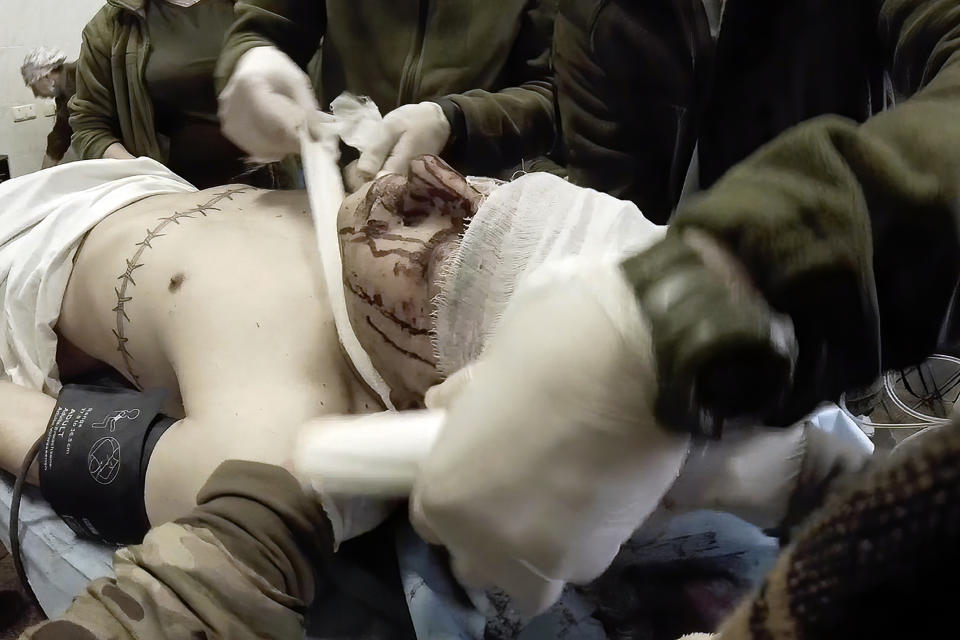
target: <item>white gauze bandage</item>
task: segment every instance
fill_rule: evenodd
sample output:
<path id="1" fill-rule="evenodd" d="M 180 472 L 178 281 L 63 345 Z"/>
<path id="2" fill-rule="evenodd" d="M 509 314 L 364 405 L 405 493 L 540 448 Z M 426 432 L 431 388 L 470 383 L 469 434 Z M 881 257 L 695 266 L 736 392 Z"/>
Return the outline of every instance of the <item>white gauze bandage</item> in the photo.
<path id="1" fill-rule="evenodd" d="M 394 410 L 390 397 L 390 388 L 377 370 L 355 334 L 348 315 L 342 273 L 342 264 L 337 223 L 338 212 L 345 196 L 341 173 L 338 164 L 340 139 L 361 150 L 367 145 L 374 127 L 381 117 L 374 102 L 344 93 L 331 103 L 333 115 L 318 113 L 310 132 L 305 128 L 301 130 L 301 154 L 307 191 L 321 258 L 327 292 L 340 342 L 355 369 L 367 385 L 377 394 L 388 409 Z"/>
<path id="2" fill-rule="evenodd" d="M 359 148 L 367 144 L 372 128 L 381 118 L 374 102 L 343 94 L 332 103 L 333 114 L 316 113 L 309 129 L 301 128 L 300 139 L 304 174 L 324 275 L 328 298 L 341 345 L 355 370 L 389 410 L 393 410 L 389 386 L 377 370 L 355 334 L 348 315 L 342 275 L 342 264 L 337 223 L 338 213 L 345 196 L 339 164 L 339 139 Z M 336 439 L 328 446 L 326 440 L 318 440 L 316 425 L 306 425 L 301 432 L 294 463 L 297 479 L 315 492 L 331 522 L 335 548 L 342 542 L 372 529 L 387 517 L 393 505 L 383 500 L 349 496 L 355 491 L 336 492 L 335 480 L 324 471 L 322 460 L 337 463 L 343 460 L 344 449 L 357 452 L 361 456 L 369 450 L 369 442 L 357 442 L 348 430 L 346 443 Z M 369 465 L 359 464 L 373 473 L 379 465 L 377 458 L 372 458 Z M 381 451 L 390 451 L 388 443 Z"/>
<path id="3" fill-rule="evenodd" d="M 443 274 L 437 321 L 437 348 L 444 373 L 451 374 L 478 358 L 521 282 L 544 263 L 579 257 L 586 263 L 611 263 L 634 251 L 639 251 L 661 238 L 665 230 L 645 219 L 635 205 L 598 192 L 574 186 L 550 174 L 529 174 L 513 182 L 499 185 L 483 178 L 469 181 L 487 196 Z M 304 430 L 296 459 L 297 470 L 306 476 L 320 478 L 331 491 L 347 494 L 406 496 L 416 478 L 419 460 L 428 453 L 442 421 L 442 411 L 407 414 L 385 414 L 374 417 L 341 417 L 319 421 Z M 343 117 L 356 125 L 354 142 L 363 142 L 363 128 L 375 121 L 371 117 Z M 365 106 L 353 100 L 344 104 L 355 113 Z M 345 112 L 334 110 L 338 118 Z"/>
<path id="4" fill-rule="evenodd" d="M 446 264 L 441 276 L 440 295 L 437 302 L 435 343 L 441 372 L 450 375 L 479 357 L 521 281 L 545 263 L 578 256 L 590 262 L 613 262 L 644 249 L 663 237 L 667 228 L 648 221 L 635 205 L 593 190 L 576 186 L 551 174 L 531 173 L 499 187 L 490 194 L 471 222 L 458 249 Z"/>

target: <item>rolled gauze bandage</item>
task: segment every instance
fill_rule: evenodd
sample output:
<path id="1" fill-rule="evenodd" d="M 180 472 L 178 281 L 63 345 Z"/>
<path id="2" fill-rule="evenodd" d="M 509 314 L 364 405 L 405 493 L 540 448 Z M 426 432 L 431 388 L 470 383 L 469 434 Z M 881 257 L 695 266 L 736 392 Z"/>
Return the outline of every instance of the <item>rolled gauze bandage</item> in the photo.
<path id="1" fill-rule="evenodd" d="M 422 411 L 384 412 L 360 416 L 343 416 L 314 420 L 302 428 L 298 436 L 294 459 L 294 472 L 301 482 L 309 482 L 313 489 L 324 494 L 406 497 L 410 494 L 421 464 L 430 451 L 443 425 L 445 410 L 423 410 Z"/>
<path id="2" fill-rule="evenodd" d="M 368 142 L 370 131 L 380 119 L 379 112 L 373 102 L 360 100 L 348 94 L 343 94 L 332 102 L 333 116 L 318 112 L 312 115 L 311 125 L 301 129 L 301 156 L 308 195 L 323 268 L 328 300 L 340 342 L 353 367 L 364 381 L 380 398 L 386 408 L 393 409 L 389 387 L 375 367 L 353 330 L 347 310 L 342 274 L 342 257 L 340 251 L 337 221 L 339 210 L 344 198 L 344 190 L 338 164 L 340 138 L 362 151 Z"/>

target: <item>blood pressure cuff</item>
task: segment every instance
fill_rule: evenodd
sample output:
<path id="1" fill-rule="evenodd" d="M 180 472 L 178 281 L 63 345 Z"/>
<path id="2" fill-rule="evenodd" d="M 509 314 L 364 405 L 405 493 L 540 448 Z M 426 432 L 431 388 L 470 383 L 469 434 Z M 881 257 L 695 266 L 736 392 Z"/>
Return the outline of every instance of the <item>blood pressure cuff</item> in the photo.
<path id="1" fill-rule="evenodd" d="M 59 516 L 81 537 L 118 545 L 140 543 L 150 527 L 144 501 L 145 471 L 157 439 L 176 421 L 159 413 L 166 394 L 161 390 L 142 391 L 80 385 L 65 385 L 61 391 L 47 429 L 40 455 L 39 475 L 42 494 Z"/>

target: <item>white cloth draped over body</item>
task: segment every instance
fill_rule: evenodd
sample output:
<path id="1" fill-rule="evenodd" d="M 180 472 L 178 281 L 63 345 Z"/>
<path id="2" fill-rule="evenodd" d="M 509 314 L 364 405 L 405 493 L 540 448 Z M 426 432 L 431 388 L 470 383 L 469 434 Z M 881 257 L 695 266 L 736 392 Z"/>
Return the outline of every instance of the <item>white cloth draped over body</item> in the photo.
<path id="1" fill-rule="evenodd" d="M 126 205 L 149 196 L 165 193 L 197 191 L 195 187 L 153 159 L 141 158 L 134 160 L 96 160 L 67 164 L 0 183 L 0 312 L 2 316 L 0 347 L 0 375 L 19 385 L 56 395 L 60 388 L 56 363 L 57 338 L 54 330 L 73 265 L 73 258 L 85 234 L 104 218 Z"/>

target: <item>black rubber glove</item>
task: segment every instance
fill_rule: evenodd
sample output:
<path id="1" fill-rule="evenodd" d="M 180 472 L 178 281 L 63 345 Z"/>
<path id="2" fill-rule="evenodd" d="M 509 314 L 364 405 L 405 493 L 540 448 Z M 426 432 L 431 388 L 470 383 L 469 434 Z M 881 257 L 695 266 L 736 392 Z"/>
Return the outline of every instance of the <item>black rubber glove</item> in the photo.
<path id="1" fill-rule="evenodd" d="M 725 423 L 742 419 L 759 419 L 780 405 L 790 390 L 797 348 L 790 319 L 772 311 L 760 295 L 755 292 L 733 258 L 702 234 L 669 235 L 649 249 L 624 261 L 622 267 L 650 323 L 658 371 L 657 417 L 666 425 L 696 434 L 719 437 Z"/>

